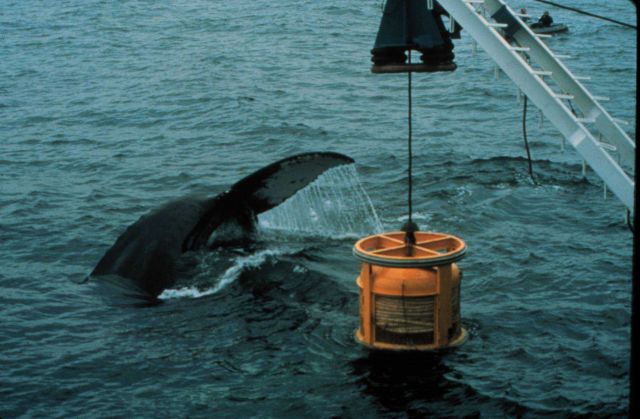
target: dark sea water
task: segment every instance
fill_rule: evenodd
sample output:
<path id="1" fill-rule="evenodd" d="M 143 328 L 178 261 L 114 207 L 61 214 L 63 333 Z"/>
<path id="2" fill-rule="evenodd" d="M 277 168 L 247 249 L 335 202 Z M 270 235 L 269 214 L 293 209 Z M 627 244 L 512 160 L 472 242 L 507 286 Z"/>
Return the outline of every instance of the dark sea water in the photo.
<path id="1" fill-rule="evenodd" d="M 632 237 L 625 224 L 623 206 L 610 194 L 605 200 L 601 181 L 591 172 L 582 177 L 580 157 L 570 148 L 562 152 L 559 132 L 530 107 L 528 125 L 536 182 L 529 180 L 521 130 L 522 104 L 517 102 L 515 86 L 503 75 L 496 81 L 492 60 L 481 50 L 473 54 L 472 41 L 464 31 L 456 44 L 456 73 L 414 75 L 414 207 L 421 229 L 457 234 L 467 242 L 468 255 L 462 262 L 462 319 L 470 340 L 454 351 L 409 358 L 372 356 L 352 339 L 358 322 L 357 263 L 350 251 L 356 239 L 379 229 L 362 188 L 366 191 L 384 230 L 397 230 L 406 217 L 406 75 L 371 75 L 369 57 L 381 15 L 381 1 L 197 1 L 0 0 L 0 417 L 396 417 L 451 416 L 516 417 L 624 416 L 627 410 Z M 306 151 L 335 151 L 354 157 L 356 166 L 327 174 L 314 186 L 323 193 L 309 193 L 261 220 L 261 235 L 254 245 L 186 255 L 191 270 L 163 295 L 164 304 L 144 308 L 120 305 L 92 283 L 78 285 L 126 227 L 160 203 L 194 192 L 217 193 L 254 170 L 281 158 Z M 603 105 L 613 116 L 630 122 L 625 128 L 635 139 L 636 31 L 550 7 L 555 20 L 570 25 L 570 32 L 545 41 L 556 52 L 573 56 L 567 64 L 594 94 L 612 98 Z M 635 24 L 635 10 L 630 1 L 572 2 L 592 11 Z M 509 2 L 538 16 L 543 10 L 539 3 Z M 335 209 L 309 213 L 305 201 Z"/>

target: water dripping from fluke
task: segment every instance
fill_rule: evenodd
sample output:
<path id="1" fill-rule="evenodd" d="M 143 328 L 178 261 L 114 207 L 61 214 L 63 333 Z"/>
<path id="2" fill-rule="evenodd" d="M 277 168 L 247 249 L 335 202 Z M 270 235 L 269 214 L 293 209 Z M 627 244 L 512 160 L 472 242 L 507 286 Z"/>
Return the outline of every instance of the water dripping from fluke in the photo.
<path id="1" fill-rule="evenodd" d="M 284 232 L 295 235 L 346 238 L 351 238 L 374 232 L 383 232 L 382 224 L 377 213 L 358 176 L 354 165 L 346 165 L 333 168 L 321 175 L 313 182 L 279 206 L 259 216 L 258 227 L 265 232 Z"/>

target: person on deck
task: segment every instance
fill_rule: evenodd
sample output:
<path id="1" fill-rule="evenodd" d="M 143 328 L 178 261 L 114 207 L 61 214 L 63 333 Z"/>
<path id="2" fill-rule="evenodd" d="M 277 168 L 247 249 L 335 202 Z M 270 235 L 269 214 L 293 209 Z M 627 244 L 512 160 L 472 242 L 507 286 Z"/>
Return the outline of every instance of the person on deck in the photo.
<path id="1" fill-rule="evenodd" d="M 538 19 L 539 26 L 546 27 L 552 26 L 553 20 L 548 11 L 545 11 L 542 16 Z"/>

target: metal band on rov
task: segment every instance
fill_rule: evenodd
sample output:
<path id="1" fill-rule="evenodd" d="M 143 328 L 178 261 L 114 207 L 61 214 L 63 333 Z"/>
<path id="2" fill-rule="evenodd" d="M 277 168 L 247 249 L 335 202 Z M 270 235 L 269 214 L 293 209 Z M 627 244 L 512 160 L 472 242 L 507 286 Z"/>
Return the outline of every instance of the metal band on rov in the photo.
<path id="1" fill-rule="evenodd" d="M 400 231 L 368 236 L 358 241 L 353 248 L 353 255 L 363 262 L 388 267 L 428 267 L 454 263 L 463 258 L 466 252 L 466 246 L 463 240 L 451 235 L 431 232 L 415 232 L 416 241 L 415 245 L 409 245 L 404 242 L 405 232 Z"/>

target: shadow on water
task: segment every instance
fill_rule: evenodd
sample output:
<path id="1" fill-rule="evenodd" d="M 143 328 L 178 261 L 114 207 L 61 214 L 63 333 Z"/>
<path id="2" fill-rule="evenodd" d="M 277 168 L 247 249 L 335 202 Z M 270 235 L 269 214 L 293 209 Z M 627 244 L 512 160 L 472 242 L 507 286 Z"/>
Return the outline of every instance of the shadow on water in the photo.
<path id="1" fill-rule="evenodd" d="M 362 386 L 363 395 L 372 397 L 377 404 L 386 411 L 390 413 L 424 414 L 432 411 L 434 403 L 438 404 L 444 400 L 453 397 L 451 393 L 456 391 L 455 385 L 444 377 L 452 371 L 443 362 L 443 354 L 437 353 L 401 353 L 376 351 L 352 362 L 353 374 L 358 377 L 358 381 Z"/>
<path id="2" fill-rule="evenodd" d="M 526 408 L 517 404 L 496 400 L 492 400 L 479 394 L 470 386 L 454 378 L 459 374 L 447 365 L 446 360 L 449 351 L 423 353 L 417 352 L 398 353 L 394 352 L 372 351 L 365 356 L 351 362 L 352 374 L 357 377 L 356 382 L 360 384 L 363 396 L 373 399 L 383 412 L 391 417 L 396 417 L 401 414 L 411 417 L 437 416 L 474 418 L 486 415 L 493 416 L 513 415 L 519 417 L 526 413 Z"/>

